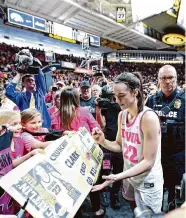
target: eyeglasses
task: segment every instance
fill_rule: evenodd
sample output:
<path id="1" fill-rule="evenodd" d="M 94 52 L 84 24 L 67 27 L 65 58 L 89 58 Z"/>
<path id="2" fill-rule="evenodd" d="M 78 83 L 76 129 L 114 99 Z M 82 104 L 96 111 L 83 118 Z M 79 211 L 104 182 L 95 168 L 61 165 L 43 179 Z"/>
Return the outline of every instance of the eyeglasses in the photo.
<path id="1" fill-rule="evenodd" d="M 163 82 L 168 81 L 166 80 L 172 81 L 177 77 L 175 76 L 170 76 L 168 77 L 159 77 L 159 79 Z"/>

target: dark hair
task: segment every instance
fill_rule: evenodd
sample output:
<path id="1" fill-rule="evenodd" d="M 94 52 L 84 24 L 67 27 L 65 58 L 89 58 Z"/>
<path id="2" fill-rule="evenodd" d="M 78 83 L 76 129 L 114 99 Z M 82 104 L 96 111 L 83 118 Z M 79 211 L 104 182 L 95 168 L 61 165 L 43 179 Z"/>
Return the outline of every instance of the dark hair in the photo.
<path id="1" fill-rule="evenodd" d="M 25 80 L 25 79 L 30 77 L 35 78 L 33 76 L 29 74 L 25 74 L 24 76 L 23 74 L 22 80 L 22 84 Z"/>
<path id="2" fill-rule="evenodd" d="M 139 72 L 135 72 L 129 73 L 131 72 L 124 72 L 126 73 L 122 73 L 115 78 L 114 82 L 115 84 L 119 83 L 123 83 L 127 85 L 130 89 L 131 91 L 135 91 L 133 90 L 138 89 L 138 93 L 137 97 L 138 101 L 137 105 L 140 113 L 143 109 L 144 105 L 143 90 L 142 81 L 142 77 L 140 73 Z"/>
<path id="3" fill-rule="evenodd" d="M 77 90 L 73 88 L 66 88 L 61 91 L 60 100 L 60 123 L 61 127 L 65 127 L 66 129 L 71 128 L 71 124 L 73 120 L 76 116 L 76 108 L 79 107 L 80 103 L 80 98 L 79 94 Z"/>

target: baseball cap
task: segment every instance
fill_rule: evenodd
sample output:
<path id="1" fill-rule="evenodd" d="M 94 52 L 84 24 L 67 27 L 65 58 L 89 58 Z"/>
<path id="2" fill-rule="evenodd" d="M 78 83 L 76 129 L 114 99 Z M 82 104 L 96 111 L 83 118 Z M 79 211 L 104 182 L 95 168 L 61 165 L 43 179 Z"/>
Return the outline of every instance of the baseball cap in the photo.
<path id="1" fill-rule="evenodd" d="M 61 81 L 59 81 L 55 84 L 60 85 L 66 86 L 65 85 L 65 83 Z"/>
<path id="2" fill-rule="evenodd" d="M 91 87 L 90 83 L 88 83 L 90 82 L 85 80 L 81 82 L 80 87 Z"/>

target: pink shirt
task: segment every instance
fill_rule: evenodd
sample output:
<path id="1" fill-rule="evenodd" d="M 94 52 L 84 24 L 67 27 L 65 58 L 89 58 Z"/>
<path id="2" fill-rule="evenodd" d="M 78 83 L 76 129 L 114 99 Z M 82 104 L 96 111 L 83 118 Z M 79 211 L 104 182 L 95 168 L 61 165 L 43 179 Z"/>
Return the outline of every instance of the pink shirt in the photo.
<path id="1" fill-rule="evenodd" d="M 15 137 L 17 138 L 13 138 L 15 151 L 12 151 L 13 160 L 14 159 L 16 159 L 22 157 L 24 154 L 24 146 L 23 141 L 21 137 Z"/>
<path id="2" fill-rule="evenodd" d="M 13 165 L 12 162 L 13 158 L 11 152 L 11 146 L 10 148 L 12 138 L 12 134 L 11 132 L 7 130 L 4 134 L 0 135 L 0 178 L 7 174 L 9 172 L 13 169 Z M 14 204 L 12 204 L 12 200 L 13 200 L 9 194 L 7 193 L 0 187 L 0 214 L 14 214 Z"/>
<path id="3" fill-rule="evenodd" d="M 55 106 L 50 106 L 52 107 L 48 108 L 48 113 L 49 111 L 50 116 L 54 113 L 58 112 L 59 109 Z"/>
<path id="4" fill-rule="evenodd" d="M 79 106 L 76 110 L 76 115 L 77 115 L 75 119 L 73 120 L 71 124 L 71 129 L 69 126 L 68 130 L 70 130 L 79 131 L 77 130 L 81 127 L 85 127 L 89 132 L 91 132 L 93 128 L 97 127 L 101 129 L 99 125 L 95 119 L 90 112 L 88 108 L 80 107 Z M 59 112 L 55 112 L 57 113 L 52 114 L 51 119 L 51 128 L 57 130 L 65 130 L 67 129 L 63 127 L 63 124 L 61 128 L 60 125 L 60 117 Z"/>
<path id="5" fill-rule="evenodd" d="M 27 132 L 23 132 L 21 135 L 21 136 L 25 150 L 24 153 L 24 155 L 28 153 L 32 150 L 32 145 L 36 143 L 38 143 L 38 141 L 43 142 L 45 142 L 45 135 L 43 136 L 34 136 Z M 41 128 L 40 131 L 42 133 L 47 133 L 49 132 L 47 128 Z"/>

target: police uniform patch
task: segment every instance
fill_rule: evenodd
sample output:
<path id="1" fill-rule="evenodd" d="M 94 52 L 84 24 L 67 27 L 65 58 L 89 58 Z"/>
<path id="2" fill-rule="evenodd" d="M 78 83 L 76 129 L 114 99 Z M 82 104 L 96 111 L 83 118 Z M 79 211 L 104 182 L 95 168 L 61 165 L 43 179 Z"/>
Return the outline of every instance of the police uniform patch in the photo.
<path id="1" fill-rule="evenodd" d="M 174 108 L 179 109 L 181 106 L 181 101 L 182 100 L 178 99 L 174 102 Z"/>

